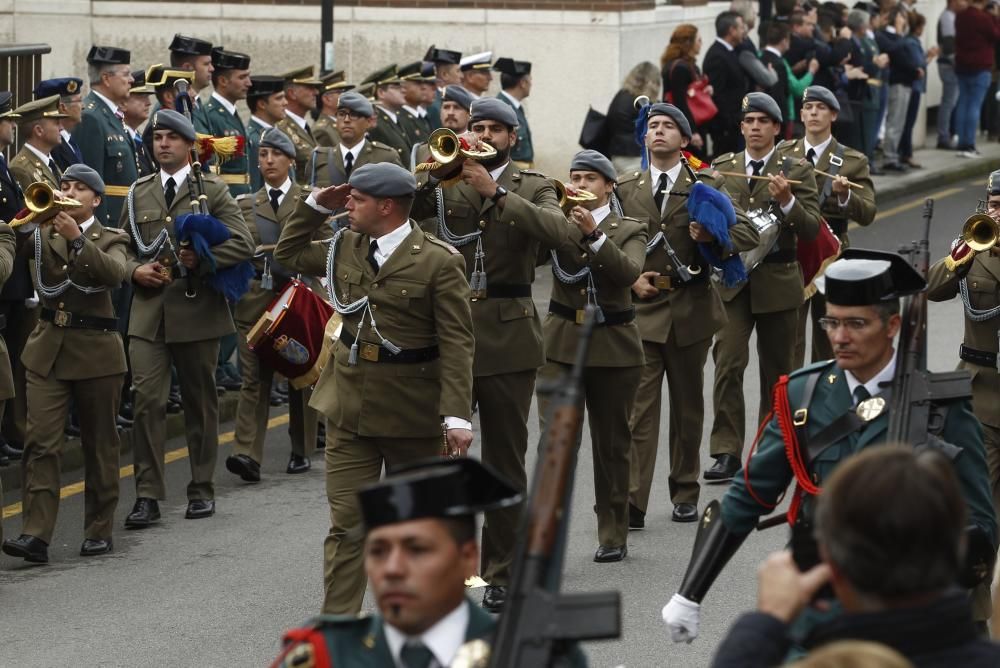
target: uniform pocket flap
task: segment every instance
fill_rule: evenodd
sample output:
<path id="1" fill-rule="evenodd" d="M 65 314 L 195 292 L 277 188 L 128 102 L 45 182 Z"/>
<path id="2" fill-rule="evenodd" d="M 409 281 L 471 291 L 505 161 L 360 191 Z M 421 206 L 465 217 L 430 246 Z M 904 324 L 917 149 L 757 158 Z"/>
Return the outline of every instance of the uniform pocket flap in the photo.
<path id="1" fill-rule="evenodd" d="M 394 279 L 386 282 L 385 289 L 391 296 L 405 298 L 421 298 L 425 296 L 426 292 L 426 284 L 413 281 Z"/>
<path id="2" fill-rule="evenodd" d="M 535 308 L 532 299 L 528 298 L 517 298 L 515 299 L 505 299 L 501 301 L 499 308 L 499 316 L 501 321 L 504 322 L 527 318 L 534 317 L 535 313 Z"/>

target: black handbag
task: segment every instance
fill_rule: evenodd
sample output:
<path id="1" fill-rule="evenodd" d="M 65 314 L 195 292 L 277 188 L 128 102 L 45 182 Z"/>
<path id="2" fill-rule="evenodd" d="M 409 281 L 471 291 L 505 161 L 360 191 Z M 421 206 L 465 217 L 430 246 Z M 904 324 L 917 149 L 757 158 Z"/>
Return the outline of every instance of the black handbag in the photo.
<path id="1" fill-rule="evenodd" d="M 579 138 L 579 145 L 586 149 L 596 150 L 606 156 L 609 154 L 609 141 L 606 115 L 590 107 L 587 112 Z"/>

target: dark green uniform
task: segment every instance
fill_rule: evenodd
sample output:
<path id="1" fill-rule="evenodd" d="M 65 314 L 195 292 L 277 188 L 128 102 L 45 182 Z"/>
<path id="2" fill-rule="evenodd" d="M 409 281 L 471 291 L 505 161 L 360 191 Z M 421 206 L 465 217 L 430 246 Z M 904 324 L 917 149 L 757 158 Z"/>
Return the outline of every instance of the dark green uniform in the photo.
<path id="1" fill-rule="evenodd" d="M 422 116 L 413 113 L 405 107 L 399 111 L 398 117 L 399 124 L 406 134 L 412 151 L 412 146 L 422 142 L 426 141 L 431 131 L 430 125 L 426 116 Z M 407 156 L 401 156 L 402 160 Z"/>
<path id="2" fill-rule="evenodd" d="M 250 179 L 250 185 L 254 193 L 263 186 L 263 179 L 260 174 L 259 167 L 259 158 L 258 154 L 260 141 L 262 134 L 271 126 L 265 126 L 260 124 L 255 117 L 252 116 L 246 127 L 246 141 L 248 164 Z"/>
<path id="3" fill-rule="evenodd" d="M 376 126 L 367 132 L 369 137 L 382 143 L 397 151 L 401 163 L 406 165 L 413 143 L 408 137 L 405 130 L 401 125 L 402 108 L 396 115 L 396 121 L 381 107 L 375 104 L 376 120 Z"/>
<path id="4" fill-rule="evenodd" d="M 195 110 L 193 122 L 198 132 L 216 137 L 242 137 L 244 141 L 243 156 L 232 156 L 222 162 L 218 156 L 214 157 L 211 171 L 219 176 L 229 187 L 230 194 L 234 197 L 251 192 L 249 172 L 249 159 L 247 155 L 247 130 L 238 115 L 229 112 L 213 94 L 206 103 Z"/>
<path id="5" fill-rule="evenodd" d="M 294 120 L 287 115 L 277 122 L 275 126 L 291 138 L 296 149 L 295 170 L 295 181 L 300 185 L 308 184 L 307 177 L 308 171 L 306 166 L 312 152 L 317 145 L 307 125 L 305 130 Z"/>
<path id="6" fill-rule="evenodd" d="M 114 224 L 119 221 L 129 187 L 138 177 L 138 165 L 133 143 L 125 129 L 124 122 L 97 93 L 92 91 L 84 100 L 81 121 L 73 130 L 72 137 L 80 150 L 84 163 L 98 172 L 105 184 L 105 195 L 95 213 L 96 218 L 103 224 Z"/>
<path id="7" fill-rule="evenodd" d="M 516 132 L 518 140 L 512 149 L 510 155 L 511 159 L 520 163 L 524 163 L 524 166 L 530 167 L 534 160 L 534 153 L 530 128 L 525 114 L 523 104 L 515 106 L 510 98 L 501 91 L 496 97 L 514 108 L 518 119 L 518 126 Z"/>

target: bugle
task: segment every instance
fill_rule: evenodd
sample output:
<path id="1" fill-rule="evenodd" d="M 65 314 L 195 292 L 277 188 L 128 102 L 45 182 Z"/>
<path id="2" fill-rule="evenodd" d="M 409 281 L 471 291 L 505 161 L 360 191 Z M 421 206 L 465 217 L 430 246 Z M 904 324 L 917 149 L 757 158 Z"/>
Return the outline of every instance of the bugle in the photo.
<path id="1" fill-rule="evenodd" d="M 976 253 L 987 251 L 997 244 L 1000 239 L 1000 223 L 986 212 L 975 212 L 964 223 L 960 239 Z"/>
<path id="2" fill-rule="evenodd" d="M 31 223 L 41 225 L 55 217 L 61 211 L 66 211 L 78 208 L 82 206 L 81 202 L 63 195 L 45 182 L 33 182 L 24 191 L 25 206 L 30 212 L 26 217 L 16 218 L 10 222 L 10 228 L 16 228 Z"/>
<path id="3" fill-rule="evenodd" d="M 428 139 L 428 147 L 431 157 L 429 161 L 417 164 L 414 169 L 415 172 L 432 171 L 451 164 L 461 159 L 486 160 L 496 156 L 497 152 L 495 148 L 484 142 L 480 142 L 482 150 L 467 148 L 460 137 L 452 130 L 443 127 L 432 132 Z M 448 186 L 456 183 L 460 178 L 460 170 L 455 169 L 458 174 L 442 181 L 441 185 Z"/>
<path id="4" fill-rule="evenodd" d="M 589 202 L 593 202 L 597 200 L 597 196 L 589 191 L 578 189 L 572 186 L 567 187 L 563 182 L 557 179 L 551 179 L 559 198 L 559 205 L 563 212 L 567 213 L 574 207 Z"/>

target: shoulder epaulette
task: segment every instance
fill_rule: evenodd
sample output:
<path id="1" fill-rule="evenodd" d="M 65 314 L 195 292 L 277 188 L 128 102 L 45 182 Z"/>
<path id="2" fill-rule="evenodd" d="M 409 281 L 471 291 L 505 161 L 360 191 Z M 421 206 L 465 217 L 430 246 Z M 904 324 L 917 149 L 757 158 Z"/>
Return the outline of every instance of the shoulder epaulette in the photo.
<path id="1" fill-rule="evenodd" d="M 373 148 L 377 148 L 382 150 L 391 151 L 395 154 L 398 153 L 398 150 L 394 148 L 376 140 L 368 139 L 367 138 L 367 142 L 371 144 Z"/>
<path id="2" fill-rule="evenodd" d="M 109 232 L 117 234 L 128 234 L 124 229 L 106 226 L 103 226 L 103 230 Z"/>
<path id="3" fill-rule="evenodd" d="M 619 185 L 638 179 L 642 175 L 643 171 L 633 171 L 619 177 L 618 182 Z"/>
<path id="4" fill-rule="evenodd" d="M 732 160 L 736 154 L 734 152 L 730 152 L 724 154 L 717 157 L 710 163 L 714 166 Z"/>
<path id="5" fill-rule="evenodd" d="M 248 198 L 252 198 L 256 193 L 244 193 L 236 196 L 235 200 L 238 202 Z"/>
<path id="6" fill-rule="evenodd" d="M 159 175 L 159 172 L 155 172 L 141 177 L 136 180 L 135 184 L 144 183 L 150 181 Z"/>
<path id="7" fill-rule="evenodd" d="M 852 148 L 843 144 L 841 144 L 844 150 L 844 156 L 847 157 L 848 156 L 853 158 L 864 159 L 867 161 L 867 156 L 859 150 Z"/>
<path id="8" fill-rule="evenodd" d="M 643 221 L 638 218 L 635 217 L 622 215 L 619 219 L 626 221 L 634 222 L 641 225 L 644 224 Z"/>
<path id="9" fill-rule="evenodd" d="M 792 148 L 798 140 L 794 139 L 788 139 L 779 143 L 776 148 L 780 151 Z"/>
<path id="10" fill-rule="evenodd" d="M 533 169 L 521 169 L 518 171 L 522 174 L 525 174 L 535 176 L 548 179 L 549 177 L 540 171 Z"/>
<path id="11" fill-rule="evenodd" d="M 809 375 L 815 373 L 823 373 L 830 365 L 834 364 L 835 360 L 824 360 L 822 361 L 818 361 L 793 371 L 789 374 L 789 378 L 794 378 Z"/>
<path id="12" fill-rule="evenodd" d="M 428 242 L 446 249 L 452 254 L 456 255 L 461 253 L 455 247 L 440 239 L 428 232 L 424 232 L 424 235 Z"/>

